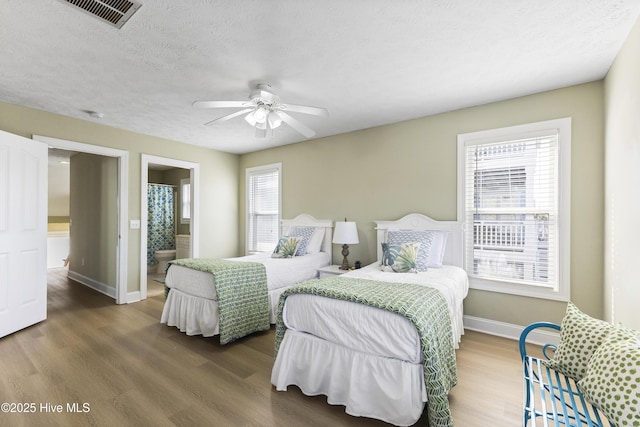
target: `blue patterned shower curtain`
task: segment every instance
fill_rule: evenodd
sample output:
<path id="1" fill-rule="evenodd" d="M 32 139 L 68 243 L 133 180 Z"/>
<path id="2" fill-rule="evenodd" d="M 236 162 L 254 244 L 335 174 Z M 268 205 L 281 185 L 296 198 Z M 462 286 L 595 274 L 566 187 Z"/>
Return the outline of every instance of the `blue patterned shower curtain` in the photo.
<path id="1" fill-rule="evenodd" d="M 174 195 L 173 188 L 167 185 L 153 184 L 148 184 L 148 218 L 147 241 L 147 264 L 152 265 L 157 263 L 153 256 L 155 251 L 162 250 L 175 249 L 175 230 L 174 207 Z"/>

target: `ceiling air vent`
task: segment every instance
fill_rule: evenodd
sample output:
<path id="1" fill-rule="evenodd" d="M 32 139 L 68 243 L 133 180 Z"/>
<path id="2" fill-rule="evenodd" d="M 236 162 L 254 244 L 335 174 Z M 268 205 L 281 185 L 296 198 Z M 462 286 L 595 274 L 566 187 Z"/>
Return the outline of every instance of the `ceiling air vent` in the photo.
<path id="1" fill-rule="evenodd" d="M 141 6 L 141 4 L 133 1 L 125 0 L 60 0 L 66 3 L 73 5 L 109 24 L 114 26 L 119 29 L 125 24 L 128 20 Z"/>

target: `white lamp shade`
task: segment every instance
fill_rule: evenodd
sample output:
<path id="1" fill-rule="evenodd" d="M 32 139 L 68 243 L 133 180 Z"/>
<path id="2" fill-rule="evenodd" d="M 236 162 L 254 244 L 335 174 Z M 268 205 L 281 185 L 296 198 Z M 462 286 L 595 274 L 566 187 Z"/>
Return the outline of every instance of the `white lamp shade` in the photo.
<path id="1" fill-rule="evenodd" d="M 336 222 L 332 242 L 335 244 L 358 244 L 359 242 L 357 227 L 355 222 L 339 221 L 341 222 Z"/>

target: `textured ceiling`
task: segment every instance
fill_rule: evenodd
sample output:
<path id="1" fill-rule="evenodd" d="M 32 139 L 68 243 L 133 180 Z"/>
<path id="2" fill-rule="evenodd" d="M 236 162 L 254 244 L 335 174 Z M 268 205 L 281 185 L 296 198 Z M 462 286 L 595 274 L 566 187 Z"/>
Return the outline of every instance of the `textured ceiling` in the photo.
<path id="1" fill-rule="evenodd" d="M 323 137 L 596 80 L 604 77 L 640 12 L 640 0 L 323 0 L 311 1 L 289 0 L 140 0 L 142 8 L 119 30 L 59 0 L 0 0 L 0 101 L 21 105 L 151 135 L 234 153 L 243 153 L 301 141 L 306 139 L 285 124 L 265 139 L 255 138 L 252 128 L 240 117 L 207 127 L 202 124 L 235 110 L 197 110 L 190 105 L 196 100 L 245 100 L 256 83 L 269 82 L 283 102 L 324 107 L 330 111 L 329 119 L 290 113 Z M 87 110 L 105 114 L 101 120 L 88 116 Z"/>

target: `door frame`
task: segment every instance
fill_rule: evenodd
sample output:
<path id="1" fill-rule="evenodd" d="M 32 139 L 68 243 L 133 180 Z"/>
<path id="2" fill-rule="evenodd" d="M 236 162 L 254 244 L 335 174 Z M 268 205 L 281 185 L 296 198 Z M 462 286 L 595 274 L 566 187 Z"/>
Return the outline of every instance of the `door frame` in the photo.
<path id="1" fill-rule="evenodd" d="M 128 269 L 128 231 L 127 227 L 128 211 L 128 184 L 129 162 L 129 152 L 124 150 L 66 140 L 38 135 L 33 135 L 32 139 L 38 141 L 47 143 L 49 147 L 116 158 L 118 162 L 118 240 L 116 260 L 116 287 L 115 300 L 116 304 L 123 304 L 129 302 L 127 285 Z"/>
<path id="2" fill-rule="evenodd" d="M 190 242 L 191 256 L 195 258 L 199 256 L 199 175 L 199 164 L 191 162 L 141 153 L 141 212 L 140 235 L 140 299 L 147 299 L 147 237 L 148 215 L 148 203 L 147 194 L 148 176 L 149 164 L 155 164 L 179 168 L 190 170 L 191 210 L 190 227 Z"/>

